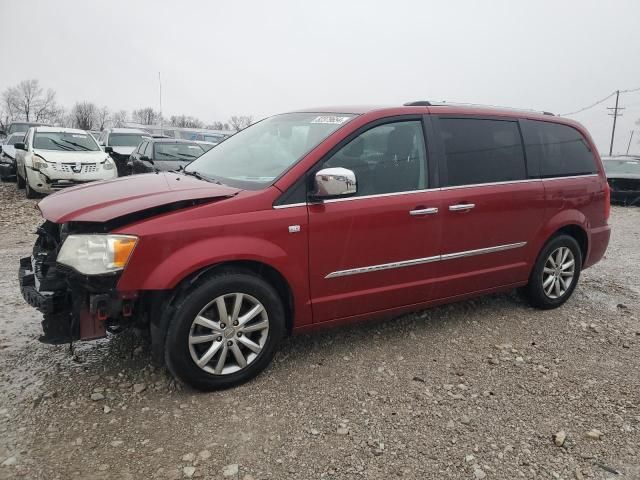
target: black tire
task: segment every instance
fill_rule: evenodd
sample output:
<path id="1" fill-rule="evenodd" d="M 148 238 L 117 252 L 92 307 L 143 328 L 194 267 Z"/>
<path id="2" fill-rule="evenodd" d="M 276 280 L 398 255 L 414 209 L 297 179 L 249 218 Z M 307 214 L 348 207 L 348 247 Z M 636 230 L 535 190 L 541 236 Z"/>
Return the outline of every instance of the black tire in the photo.
<path id="1" fill-rule="evenodd" d="M 280 297 L 272 286 L 261 278 L 245 271 L 229 270 L 215 274 L 193 287 L 177 304 L 167 332 L 164 351 L 165 363 L 174 377 L 198 390 L 209 391 L 233 387 L 248 381 L 257 375 L 269 365 L 285 332 L 285 312 Z M 260 352 L 247 366 L 236 372 L 220 375 L 207 372 L 197 365 L 191 355 L 189 348 L 189 336 L 192 323 L 201 310 L 213 300 L 223 295 L 232 293 L 241 293 L 252 296 L 262 304 L 268 316 L 269 327 L 266 340 Z"/>
<path id="2" fill-rule="evenodd" d="M 579 244 L 572 236 L 561 234 L 550 239 L 545 245 L 541 251 L 531 274 L 527 285 L 523 290 L 527 299 L 531 306 L 541 309 L 551 309 L 559 307 L 569 299 L 573 292 L 578 282 L 582 266 L 582 253 Z M 564 247 L 568 248 L 574 256 L 574 268 L 573 277 L 571 283 L 564 293 L 557 298 L 552 298 L 545 293 L 543 286 L 543 274 L 546 263 L 550 255 L 558 249 Z"/>
<path id="3" fill-rule="evenodd" d="M 39 197 L 39 196 L 38 192 L 34 191 L 31 187 L 29 183 L 28 178 L 25 171 L 25 194 L 27 199 L 35 199 Z"/>
<path id="4" fill-rule="evenodd" d="M 18 189 L 22 189 L 25 188 L 25 180 L 21 177 L 19 173 L 16 173 L 16 180 Z"/>

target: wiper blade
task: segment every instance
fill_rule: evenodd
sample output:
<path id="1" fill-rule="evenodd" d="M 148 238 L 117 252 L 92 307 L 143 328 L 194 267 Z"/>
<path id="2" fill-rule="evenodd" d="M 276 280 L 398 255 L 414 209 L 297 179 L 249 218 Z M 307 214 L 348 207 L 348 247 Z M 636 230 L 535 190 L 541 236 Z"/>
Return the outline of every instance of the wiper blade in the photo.
<path id="1" fill-rule="evenodd" d="M 160 155 L 167 157 L 179 159 L 181 158 L 177 156 L 170 153 L 161 153 Z"/>
<path id="2" fill-rule="evenodd" d="M 72 149 L 68 147 L 68 146 L 61 143 L 55 140 L 51 139 L 50 139 L 53 144 L 57 145 L 67 151 L 72 151 Z"/>
<path id="3" fill-rule="evenodd" d="M 86 151 L 91 150 L 85 146 L 78 143 L 74 142 L 64 139 L 62 139 L 62 141 L 81 148 Z"/>
<path id="4" fill-rule="evenodd" d="M 193 176 L 198 179 L 201 180 L 222 185 L 222 183 L 217 180 L 216 179 L 211 177 L 205 176 L 198 172 L 193 170 L 188 171 L 185 169 L 179 172 L 185 175 Z"/>

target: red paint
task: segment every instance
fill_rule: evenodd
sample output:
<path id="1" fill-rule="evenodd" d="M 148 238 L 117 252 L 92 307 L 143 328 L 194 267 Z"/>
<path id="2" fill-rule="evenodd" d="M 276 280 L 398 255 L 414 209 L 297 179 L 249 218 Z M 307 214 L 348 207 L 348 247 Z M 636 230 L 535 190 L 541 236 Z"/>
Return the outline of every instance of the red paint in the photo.
<path id="1" fill-rule="evenodd" d="M 102 222 L 144 209 L 182 200 L 216 198 L 215 202 L 160 215 L 119 228 L 116 232 L 137 235 L 140 240 L 119 281 L 118 289 L 130 295 L 147 290 L 170 290 L 180 281 L 206 267 L 227 262 L 250 261 L 268 265 L 283 275 L 292 293 L 295 314 L 294 328 L 301 331 L 323 324 L 337 324 L 380 315 L 392 315 L 427 306 L 524 285 L 543 244 L 560 228 L 571 226 L 581 228 L 587 235 L 587 254 L 583 264 L 586 268 L 602 258 L 609 240 L 607 183 L 597 154 L 599 174 L 595 176 L 446 189 L 436 188 L 421 192 L 275 209 L 272 204 L 338 143 L 359 128 L 375 120 L 393 116 L 440 113 L 528 119 L 567 124 L 580 131 L 596 153 L 592 139 L 582 126 L 569 120 L 551 116 L 499 110 L 455 107 L 403 107 L 382 109 L 334 108 L 320 111 L 351 112 L 360 115 L 335 132 L 270 186 L 260 191 L 242 191 L 175 174 L 141 175 L 69 189 L 44 200 L 39 204 L 44 217 L 54 222 L 81 221 Z M 488 254 L 328 279 L 329 273 L 353 268 L 448 254 L 526 241 L 525 247 Z M 437 215 L 411 217 L 410 209 L 438 207 Z M 451 212 L 447 206 L 467 202 L 475 203 L 473 211 Z M 299 233 L 289 233 L 288 226 L 300 225 Z"/>

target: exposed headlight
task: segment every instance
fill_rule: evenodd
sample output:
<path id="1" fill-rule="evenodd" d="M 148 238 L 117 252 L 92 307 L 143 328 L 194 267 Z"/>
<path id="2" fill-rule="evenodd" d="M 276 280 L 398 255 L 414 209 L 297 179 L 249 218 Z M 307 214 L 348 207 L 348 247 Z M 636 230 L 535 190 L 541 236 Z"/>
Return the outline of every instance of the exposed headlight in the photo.
<path id="1" fill-rule="evenodd" d="M 71 267 L 83 274 L 90 275 L 102 274 L 114 272 L 124 269 L 134 249 L 138 239 L 134 236 L 122 235 L 94 234 L 96 235 L 68 235 L 58 253 L 57 262 Z"/>
<path id="2" fill-rule="evenodd" d="M 103 163 L 103 168 L 106 170 L 112 170 L 115 168 L 115 164 L 111 158 L 107 158 Z"/>
<path id="3" fill-rule="evenodd" d="M 35 157 L 33 161 L 33 168 L 37 169 L 38 170 L 42 170 L 48 168 L 48 162 L 46 162 L 43 158 L 39 157 Z"/>

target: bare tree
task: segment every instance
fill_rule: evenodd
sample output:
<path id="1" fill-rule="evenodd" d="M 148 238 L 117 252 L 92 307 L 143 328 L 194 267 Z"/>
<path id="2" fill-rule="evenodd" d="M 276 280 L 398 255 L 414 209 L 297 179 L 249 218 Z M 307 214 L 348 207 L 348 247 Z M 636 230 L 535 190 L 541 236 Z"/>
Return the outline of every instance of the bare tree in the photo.
<path id="1" fill-rule="evenodd" d="M 97 109 L 96 116 L 96 123 L 95 128 L 101 131 L 105 129 L 110 117 L 110 113 L 109 109 L 105 106 L 101 108 Z"/>
<path id="2" fill-rule="evenodd" d="M 160 113 L 156 111 L 151 107 L 146 107 L 132 111 L 132 118 L 134 122 L 139 123 L 145 125 L 154 125 L 160 122 L 161 117 Z"/>
<path id="3" fill-rule="evenodd" d="M 216 121 L 214 122 L 206 127 L 206 128 L 214 130 L 225 130 L 224 125 L 224 123 L 220 121 Z"/>
<path id="4" fill-rule="evenodd" d="M 128 120 L 128 114 L 126 110 L 120 110 L 116 112 L 114 112 L 111 116 L 110 121 L 113 126 L 116 127 L 123 127 Z"/>
<path id="5" fill-rule="evenodd" d="M 237 132 L 251 125 L 253 118 L 252 116 L 232 116 L 228 121 L 232 128 Z"/>
<path id="6" fill-rule="evenodd" d="M 13 118 L 46 123 L 53 122 L 55 118 L 59 116 L 60 107 L 56 103 L 55 93 L 51 88 L 46 91 L 40 86 L 38 79 L 21 81 L 17 86 L 7 88 L 3 94 L 3 103 L 12 114 Z"/>
<path id="7" fill-rule="evenodd" d="M 170 117 L 170 124 L 175 127 L 192 128 L 202 128 L 204 123 L 200 120 L 194 117 L 182 115 L 177 116 L 175 115 Z"/>
<path id="8" fill-rule="evenodd" d="M 85 130 L 92 130 L 97 122 L 97 115 L 98 109 L 95 104 L 85 101 L 81 102 L 77 102 L 73 107 L 71 111 L 72 120 L 75 127 Z"/>

